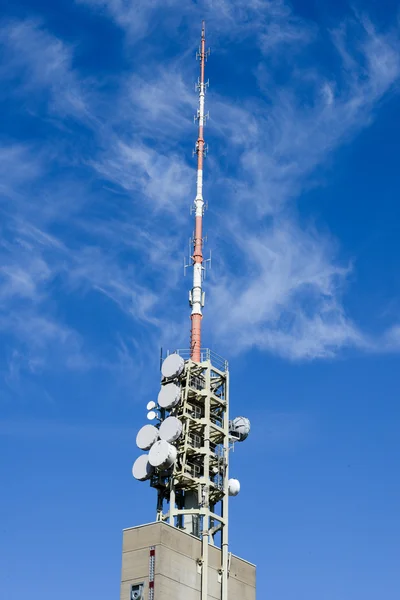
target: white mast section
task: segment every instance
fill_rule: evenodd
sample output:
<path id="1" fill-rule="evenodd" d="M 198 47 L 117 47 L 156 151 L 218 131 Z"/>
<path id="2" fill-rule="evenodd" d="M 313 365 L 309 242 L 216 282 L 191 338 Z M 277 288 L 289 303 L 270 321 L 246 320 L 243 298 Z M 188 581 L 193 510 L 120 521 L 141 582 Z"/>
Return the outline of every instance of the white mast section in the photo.
<path id="1" fill-rule="evenodd" d="M 204 77 L 206 56 L 205 43 L 205 25 L 203 20 L 202 26 L 201 39 L 201 43 L 198 55 L 200 59 L 200 75 L 198 84 L 199 94 L 199 107 L 197 113 L 197 118 L 199 123 L 198 132 L 198 137 L 196 145 L 197 163 L 197 176 L 196 195 L 194 203 L 195 211 L 195 228 L 193 244 L 194 248 L 192 259 L 193 263 L 193 286 L 190 293 L 191 317 L 192 324 L 191 329 L 191 357 L 195 362 L 200 362 L 201 348 L 201 332 L 202 310 L 204 303 L 204 294 L 202 289 L 203 275 L 203 226 L 202 222 L 204 210 L 203 187 L 203 160 L 205 155 L 204 130 L 205 121 L 206 117 L 205 112 L 205 91 L 206 85 Z"/>

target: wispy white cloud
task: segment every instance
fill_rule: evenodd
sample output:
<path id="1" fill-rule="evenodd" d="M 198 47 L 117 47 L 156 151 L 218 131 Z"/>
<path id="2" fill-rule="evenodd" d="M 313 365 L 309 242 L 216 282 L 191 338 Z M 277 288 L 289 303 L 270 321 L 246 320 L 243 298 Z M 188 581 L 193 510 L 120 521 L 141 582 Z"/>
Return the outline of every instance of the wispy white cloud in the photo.
<path id="1" fill-rule="evenodd" d="M 221 276 L 213 283 L 211 309 L 214 314 L 224 314 L 224 319 L 217 321 L 216 326 L 222 340 L 228 340 L 234 331 L 236 351 L 255 346 L 291 358 L 310 358 L 332 356 L 343 346 L 366 345 L 363 335 L 345 314 L 341 299 L 348 270 L 335 263 L 332 244 L 314 231 L 303 231 L 285 219 L 272 227 L 254 235 L 243 244 L 243 266 L 239 277 L 229 274 Z M 234 231 L 241 231 L 238 222 Z M 236 233 L 237 243 L 240 243 L 240 236 Z"/>
<path id="2" fill-rule="evenodd" d="M 74 0 L 77 4 L 91 6 L 100 14 L 110 16 L 117 25 L 126 31 L 131 42 L 139 42 L 156 27 L 162 28 L 167 35 L 172 32 L 176 33 L 182 23 L 192 31 L 197 31 L 201 20 L 204 19 L 209 23 L 217 44 L 220 36 L 232 38 L 238 36 L 242 42 L 252 36 L 264 54 L 270 54 L 279 49 L 294 47 L 308 43 L 313 37 L 316 28 L 313 24 L 296 16 L 288 3 L 283 0 L 203 0 L 199 2 L 188 2 L 183 4 L 177 0 L 153 0 L 146 2 L 137 2 L 133 0 Z"/>
<path id="3" fill-rule="evenodd" d="M 129 145 L 117 140 L 115 144 L 111 145 L 105 154 L 91 164 L 100 175 L 131 193 L 136 192 L 140 194 L 143 202 L 149 205 L 149 210 L 158 210 L 178 212 L 189 196 L 192 179 L 192 170 L 176 155 L 166 155 L 142 144 L 133 143 Z"/>
<path id="4" fill-rule="evenodd" d="M 249 190 L 246 199 L 253 201 L 260 213 L 267 213 L 297 196 L 308 182 L 307 176 L 343 143 L 348 141 L 362 128 L 368 125 L 379 102 L 398 80 L 400 69 L 399 42 L 390 36 L 380 35 L 362 28 L 359 23 L 359 35 L 363 35 L 359 48 L 364 64 L 359 63 L 339 78 L 330 80 L 316 72 L 296 71 L 287 85 L 271 85 L 270 81 L 266 82 L 266 104 L 248 107 L 246 119 L 246 105 L 232 109 L 240 112 L 238 127 L 241 131 L 240 143 L 245 147 L 240 157 L 243 179 L 245 174 L 253 181 L 249 189 L 248 182 L 238 183 Z M 238 122 L 232 110 L 222 102 L 217 108 L 217 115 L 226 136 L 229 130 L 229 123 Z M 307 102 L 303 101 L 299 90 L 306 84 Z M 335 35 L 335 48 L 339 44 Z M 235 141 L 236 132 L 230 137 Z"/>
<path id="5" fill-rule="evenodd" d="M 71 210 L 71 197 L 60 178 L 56 185 L 47 177 L 45 149 L 40 156 L 39 165 L 26 171 L 26 177 L 17 177 L 17 173 L 24 173 L 23 163 L 35 165 L 36 148 L 27 146 L 21 149 L 3 147 L 9 169 L 3 172 L 2 202 L 4 218 L 2 240 L 0 244 L 1 265 L 0 270 L 0 331 L 9 336 L 5 348 L 8 358 L 8 384 L 14 384 L 23 370 L 32 373 L 49 368 L 83 369 L 101 367 L 102 369 L 123 371 L 127 367 L 126 348 L 132 349 L 132 333 L 128 329 L 118 341 L 118 331 L 104 348 L 96 348 L 80 333 L 76 323 L 70 325 L 57 309 L 72 297 L 85 308 L 87 293 L 91 291 L 106 297 L 139 328 L 151 328 L 145 332 L 136 331 L 137 340 L 142 339 L 141 356 L 144 361 L 150 337 L 159 337 L 158 331 L 162 329 L 176 337 L 175 322 L 164 328 L 162 322 L 163 290 L 167 293 L 175 284 L 180 270 L 169 255 L 173 248 L 181 246 L 182 239 L 173 231 L 156 239 L 148 221 L 153 219 L 159 198 L 154 197 L 154 208 L 144 206 L 142 219 L 133 218 L 134 206 L 117 207 L 112 218 L 102 219 L 98 214 L 82 219 L 78 214 L 83 205 L 77 196 L 72 196 L 76 208 Z M 164 184 L 163 194 L 170 194 L 171 202 L 175 200 L 175 190 Z M 98 208 L 104 201 L 104 194 L 94 198 Z M 43 188 L 51 188 L 51 192 L 42 203 Z M 158 217 L 160 229 L 166 225 L 165 215 Z M 90 196 L 89 189 L 80 192 Z M 148 202 L 149 193 L 142 197 Z M 76 237 L 82 240 L 77 246 Z M 138 375 L 136 359 L 136 368 L 132 370 Z M 153 176 L 153 186 L 157 178 Z"/>
<path id="6" fill-rule="evenodd" d="M 218 32 L 229 36 L 238 35 L 242 40 L 249 36 L 254 36 L 254 40 L 265 55 L 270 55 L 276 52 L 284 52 L 286 58 L 291 52 L 292 48 L 298 51 L 303 45 L 307 45 L 313 38 L 316 30 L 315 25 L 310 22 L 295 15 L 289 3 L 284 0 L 236 0 L 232 3 L 228 0 L 206 0 L 201 7 L 206 14 L 205 18 L 209 20 L 212 26 L 216 23 Z"/>
<path id="7" fill-rule="evenodd" d="M 28 95 L 40 96 L 44 92 L 48 102 L 49 110 L 63 116 L 72 115 L 82 118 L 88 115 L 87 102 L 85 95 L 85 85 L 82 80 L 78 81 L 72 66 L 73 54 L 73 49 L 58 38 L 47 31 L 38 21 L 28 20 L 3 23 L 0 29 L 0 43 L 3 49 L 3 61 L 0 70 L 0 76 L 4 83 L 12 84 L 13 93 L 24 97 Z"/>
<path id="8" fill-rule="evenodd" d="M 191 144 L 181 145 L 189 133 L 196 138 L 190 121 L 196 98 L 179 58 L 166 60 L 165 68 L 143 69 L 120 81 L 119 94 L 112 99 L 116 110 L 101 112 L 107 101 L 88 87 L 74 63 L 74 50 L 34 22 L 4 24 L 0 36 L 10 62 L 1 75 L 10 81 L 10 64 L 18 75 L 18 94 L 41 90 L 49 100 L 48 113 L 73 117 L 92 128 L 93 144 L 90 150 L 75 142 L 76 132 L 68 129 L 55 150 L 52 140 L 39 153 L 33 145 L 5 145 L 1 187 L 9 226 L 2 248 L 0 299 L 3 308 L 2 327 L 11 330 L 29 349 L 31 371 L 45 364 L 45 354 L 56 346 L 68 356 L 67 365 L 96 364 L 95 355 L 85 351 L 84 335 L 57 316 L 56 296 L 85 298 L 89 290 L 103 295 L 135 324 L 135 336 L 180 342 L 184 330 L 179 251 L 191 229 L 183 207 L 194 197 L 194 169 L 185 160 Z M 376 31 L 367 19 L 358 20 L 332 31 L 332 50 L 341 61 L 338 71 L 330 75 L 320 72 L 310 53 L 306 67 L 293 59 L 286 83 L 277 83 L 261 62 L 253 68 L 262 96 L 247 95 L 244 89 L 237 100 L 212 91 L 209 96 L 212 118 L 207 134 L 220 153 L 207 161 L 206 193 L 212 210 L 205 217 L 215 240 L 219 239 L 217 275 L 208 284 L 205 326 L 218 344 L 241 351 L 254 346 L 295 360 L 332 356 L 345 346 L 373 350 L 381 343 L 382 337 L 371 339 L 346 312 L 345 296 L 350 263 L 339 259 L 338 243 L 297 217 L 296 200 L 311 185 L 316 185 L 315 170 L 332 158 L 334 152 L 371 121 L 379 104 L 398 81 L 400 70 L 398 37 Z M 217 14 L 217 29 L 233 35 L 233 18 L 239 14 L 263 51 L 269 54 L 282 43 L 300 49 L 318 37 L 317 27 L 297 18 L 285 2 L 210 2 L 202 7 Z M 121 1 L 93 2 L 87 3 L 107 11 L 133 36 L 139 24 L 144 32 L 158 3 L 135 4 Z M 136 345 L 131 330 L 115 343 L 115 360 L 126 364 Z M 396 328 L 384 335 L 388 351 L 398 347 Z M 68 171 L 54 178 L 50 168 L 56 157 Z M 4 317 L 15 298 L 21 303 L 8 323 Z M 348 28 L 357 27 L 359 44 L 349 43 Z M 74 152 L 61 154 L 65 142 L 74 139 Z M 135 7 L 140 17 L 131 28 Z M 261 10 L 269 17 L 263 21 L 256 12 Z M 174 1 L 167 6 L 173 16 Z"/>
<path id="9" fill-rule="evenodd" d="M 234 216 L 220 226 L 230 240 L 221 269 L 212 289 L 212 306 L 217 314 L 224 310 L 225 319 L 215 325 L 225 339 L 235 331 L 236 349 L 256 346 L 293 359 L 332 356 L 341 348 L 352 345 L 369 351 L 382 345 L 380 341 L 369 339 L 346 313 L 343 296 L 349 269 L 337 262 L 335 244 L 324 235 L 297 224 L 292 202 L 310 185 L 310 179 L 316 168 L 332 157 L 333 152 L 369 123 L 379 102 L 398 80 L 400 73 L 399 40 L 389 35 L 379 35 L 367 21 L 356 25 L 362 36 L 358 48 L 353 50 L 362 56 L 337 84 L 314 72 L 310 86 L 308 81 L 308 101 L 306 105 L 300 103 L 296 96 L 301 72 L 295 73 L 288 86 L 269 88 L 269 104 L 264 106 L 269 118 L 249 112 L 248 128 L 244 130 L 240 159 L 241 169 L 239 177 L 226 179 L 225 184 L 232 193 L 233 213 L 240 216 L 240 223 Z M 232 246 L 239 250 L 235 252 L 240 271 L 239 276 L 229 255 Z M 217 114 L 221 120 L 230 116 L 228 105 L 224 111 L 222 104 Z M 259 220 L 265 215 L 269 219 L 262 225 L 253 219 L 256 214 Z M 245 104 L 241 107 L 242 123 L 246 123 Z M 339 39 L 335 32 L 334 40 L 337 48 Z"/>
<path id="10" fill-rule="evenodd" d="M 168 28 L 176 26 L 180 21 L 182 17 L 182 4 L 177 0 L 141 0 L 137 1 L 129 0 L 75 0 L 76 4 L 85 4 L 99 11 L 99 14 L 104 14 L 111 17 L 117 25 L 127 31 L 130 37 L 136 41 L 139 41 L 158 25 L 163 25 Z"/>
<path id="11" fill-rule="evenodd" d="M 11 201 L 17 198 L 21 187 L 37 179 L 44 171 L 40 153 L 32 153 L 28 145 L 19 143 L 0 144 L 0 202 L 6 200 Z"/>

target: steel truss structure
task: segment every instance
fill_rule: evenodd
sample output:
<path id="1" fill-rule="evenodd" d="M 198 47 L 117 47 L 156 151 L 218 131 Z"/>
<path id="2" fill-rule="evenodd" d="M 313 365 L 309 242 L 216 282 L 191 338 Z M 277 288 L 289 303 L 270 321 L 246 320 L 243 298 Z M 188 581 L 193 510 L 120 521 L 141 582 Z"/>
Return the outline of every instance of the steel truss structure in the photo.
<path id="1" fill-rule="evenodd" d="M 182 434 L 176 445 L 178 454 L 173 469 L 168 473 L 159 473 L 152 476 L 150 483 L 158 491 L 157 520 L 168 521 L 170 524 L 202 539 L 202 600 L 207 600 L 208 547 L 209 543 L 221 546 L 221 564 L 220 575 L 222 590 L 221 599 L 227 600 L 228 570 L 228 497 L 230 435 L 229 430 L 229 375 L 228 364 L 208 350 L 202 350 L 203 362 L 195 362 L 190 358 L 186 360 L 184 370 L 179 379 L 181 390 L 181 399 L 177 406 L 169 411 L 165 411 L 161 418 L 172 416 L 179 418 L 183 425 Z M 161 385 L 169 384 L 168 379 L 162 378 Z"/>

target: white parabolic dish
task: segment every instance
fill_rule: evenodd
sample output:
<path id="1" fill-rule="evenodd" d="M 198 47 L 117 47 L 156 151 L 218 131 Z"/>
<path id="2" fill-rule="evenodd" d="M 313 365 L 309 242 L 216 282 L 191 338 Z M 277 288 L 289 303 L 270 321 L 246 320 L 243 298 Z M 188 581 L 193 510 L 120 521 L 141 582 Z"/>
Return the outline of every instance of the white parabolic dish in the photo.
<path id="1" fill-rule="evenodd" d="M 170 468 L 174 463 L 176 459 L 177 455 L 177 449 L 166 441 L 164 440 L 158 440 L 152 447 L 149 453 L 149 461 L 152 466 L 160 470 L 164 470 Z"/>
<path id="2" fill-rule="evenodd" d="M 139 449 L 144 450 L 149 450 L 151 447 L 157 440 L 159 436 L 159 430 L 153 425 L 147 424 L 140 429 L 137 435 L 136 439 L 136 443 Z"/>
<path id="3" fill-rule="evenodd" d="M 184 359 L 176 353 L 172 353 L 163 361 L 162 365 L 161 370 L 163 377 L 170 378 L 175 377 L 179 377 L 183 371 L 184 367 Z"/>
<path id="4" fill-rule="evenodd" d="M 162 423 L 159 430 L 159 438 L 168 442 L 173 442 L 177 440 L 181 435 L 183 426 L 181 421 L 177 417 L 171 416 L 165 419 Z"/>
<path id="5" fill-rule="evenodd" d="M 134 477 L 138 480 L 143 481 L 149 479 L 154 471 L 154 467 L 149 463 L 149 458 L 147 454 L 138 457 L 134 463 L 132 469 L 132 473 Z"/>
<path id="6" fill-rule="evenodd" d="M 228 490 L 229 496 L 236 496 L 239 494 L 240 490 L 240 483 L 237 479 L 231 478 L 228 482 Z"/>
<path id="7" fill-rule="evenodd" d="M 231 431 L 235 432 L 239 437 L 239 441 L 244 441 L 248 436 L 250 432 L 250 423 L 249 419 L 245 417 L 239 416 L 234 419 L 231 423 Z"/>
<path id="8" fill-rule="evenodd" d="M 176 384 L 171 382 L 163 386 L 162 387 L 158 395 L 158 403 L 160 407 L 166 409 L 170 409 L 177 405 L 180 399 L 180 387 Z"/>

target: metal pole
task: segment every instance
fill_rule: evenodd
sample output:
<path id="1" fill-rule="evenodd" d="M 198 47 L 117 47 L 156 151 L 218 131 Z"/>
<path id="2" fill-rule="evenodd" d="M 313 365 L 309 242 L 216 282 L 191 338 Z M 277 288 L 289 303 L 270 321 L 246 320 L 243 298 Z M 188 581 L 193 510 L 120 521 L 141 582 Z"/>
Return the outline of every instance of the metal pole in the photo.
<path id="1" fill-rule="evenodd" d="M 175 518 L 176 502 L 175 487 L 174 482 L 174 478 L 172 475 L 170 483 L 170 510 L 169 521 L 170 525 L 175 525 Z"/>
<path id="2" fill-rule="evenodd" d="M 203 516 L 202 531 L 202 573 L 201 600 L 208 600 L 208 565 L 209 543 L 209 533 L 210 523 L 209 512 L 210 508 L 209 503 L 210 481 L 210 438 L 211 400 L 210 396 L 211 390 L 211 364 L 209 361 L 205 375 L 207 394 L 204 399 L 204 475 L 204 484 L 202 488 L 202 512 Z"/>
<path id="3" fill-rule="evenodd" d="M 226 397 L 226 408 L 224 416 L 224 456 L 225 460 L 224 481 L 224 493 L 222 503 L 222 510 L 223 522 L 221 535 L 222 567 L 222 589 L 221 600 L 228 600 L 228 556 L 229 552 L 228 547 L 228 523 L 229 483 L 229 372 L 226 370 L 226 387 L 225 391 Z"/>
<path id="4" fill-rule="evenodd" d="M 190 296 L 190 303 L 192 308 L 191 315 L 191 335 L 190 344 L 191 358 L 196 362 L 200 362 L 201 340 L 201 329 L 203 298 L 202 284 L 203 278 L 203 224 L 202 224 L 204 208 L 203 191 L 203 163 L 205 142 L 204 141 L 204 129 L 205 115 L 204 111 L 205 97 L 205 78 L 204 80 L 206 54 L 205 45 L 205 24 L 203 20 L 202 24 L 201 41 L 199 54 L 200 62 L 199 93 L 199 106 L 197 117 L 199 122 L 198 133 L 198 137 L 196 145 L 197 161 L 197 186 L 196 197 L 194 202 L 195 208 L 195 228 L 193 244 L 194 247 L 192 259 L 193 263 L 193 285 Z"/>

